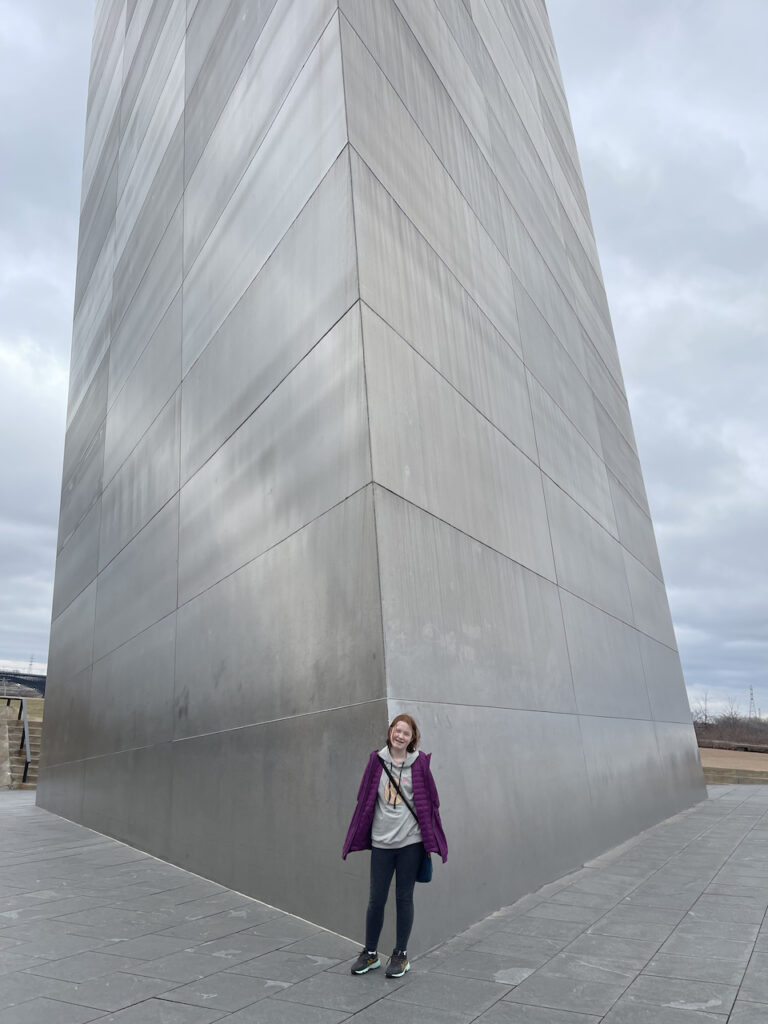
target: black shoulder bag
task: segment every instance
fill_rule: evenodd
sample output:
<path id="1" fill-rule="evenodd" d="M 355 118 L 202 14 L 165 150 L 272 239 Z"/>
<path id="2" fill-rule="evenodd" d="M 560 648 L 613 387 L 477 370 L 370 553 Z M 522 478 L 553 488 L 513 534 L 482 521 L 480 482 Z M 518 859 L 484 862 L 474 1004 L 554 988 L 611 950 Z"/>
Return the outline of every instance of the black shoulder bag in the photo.
<path id="1" fill-rule="evenodd" d="M 422 883 L 427 883 L 431 881 L 433 872 L 433 867 L 430 853 L 425 850 L 425 853 L 417 874 L 416 881 Z M 404 795 L 397 781 L 392 774 L 383 759 L 379 755 L 379 760 L 388 776 L 395 789 L 418 824 L 418 818 L 414 809 Z"/>

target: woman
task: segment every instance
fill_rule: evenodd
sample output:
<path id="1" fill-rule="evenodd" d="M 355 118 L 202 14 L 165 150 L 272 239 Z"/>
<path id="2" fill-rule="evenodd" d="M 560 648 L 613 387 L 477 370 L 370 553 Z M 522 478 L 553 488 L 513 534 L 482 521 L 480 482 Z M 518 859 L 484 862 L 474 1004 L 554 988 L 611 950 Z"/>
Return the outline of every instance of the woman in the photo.
<path id="1" fill-rule="evenodd" d="M 392 877 L 396 873 L 396 946 L 386 968 L 386 978 L 402 977 L 410 968 L 407 946 L 413 922 L 413 888 L 426 853 L 435 852 L 447 860 L 447 844 L 439 813 L 439 798 L 430 767 L 431 754 L 420 753 L 417 749 L 421 737 L 416 723 L 408 713 L 395 716 L 389 727 L 385 747 L 371 754 L 358 792 L 357 803 L 343 848 L 343 859 L 349 852 L 371 849 L 370 894 L 366 917 L 366 938 L 364 947 L 351 969 L 352 974 L 360 975 L 380 966 L 377 945 L 383 923 L 384 910 Z"/>

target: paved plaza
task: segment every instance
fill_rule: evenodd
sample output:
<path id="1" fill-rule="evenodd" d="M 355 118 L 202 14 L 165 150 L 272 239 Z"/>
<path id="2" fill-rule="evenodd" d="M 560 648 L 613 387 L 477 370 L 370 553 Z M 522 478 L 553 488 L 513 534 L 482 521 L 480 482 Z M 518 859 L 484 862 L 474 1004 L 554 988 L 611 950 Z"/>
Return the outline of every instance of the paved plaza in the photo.
<path id="1" fill-rule="evenodd" d="M 82 1024 L 92 1021 L 132 1024 L 338 1024 L 345 1020 L 363 1024 L 606 1024 L 767 1024 L 768 1008 L 768 786 L 711 787 L 710 800 L 647 831 L 568 876 L 498 912 L 414 961 L 411 972 L 401 981 L 385 980 L 382 970 L 357 978 L 348 973 L 359 944 L 183 871 L 35 807 L 33 793 L 0 791 L 0 1024 Z"/>

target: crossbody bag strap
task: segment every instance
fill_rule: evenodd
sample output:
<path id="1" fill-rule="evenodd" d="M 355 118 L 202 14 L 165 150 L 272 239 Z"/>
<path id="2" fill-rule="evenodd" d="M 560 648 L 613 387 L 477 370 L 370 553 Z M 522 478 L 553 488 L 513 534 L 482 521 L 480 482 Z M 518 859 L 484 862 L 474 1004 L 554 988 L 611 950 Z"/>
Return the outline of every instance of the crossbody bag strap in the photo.
<path id="1" fill-rule="evenodd" d="M 378 758 L 393 785 L 403 801 L 406 805 L 418 824 L 418 818 L 415 811 L 409 802 L 405 797 L 397 781 L 393 776 L 383 759 L 379 756 Z"/>

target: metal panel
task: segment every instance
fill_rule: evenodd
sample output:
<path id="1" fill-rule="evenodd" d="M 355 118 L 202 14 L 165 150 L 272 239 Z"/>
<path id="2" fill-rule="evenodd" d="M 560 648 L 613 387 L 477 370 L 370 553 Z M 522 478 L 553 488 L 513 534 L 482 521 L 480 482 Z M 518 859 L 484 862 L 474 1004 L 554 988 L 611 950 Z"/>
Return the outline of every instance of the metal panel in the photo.
<path id="1" fill-rule="evenodd" d="M 474 137 L 488 157 L 491 152 L 490 136 L 487 120 L 487 98 L 467 63 L 453 36 L 430 0 L 396 0 L 399 10 L 427 56 Z"/>
<path id="2" fill-rule="evenodd" d="M 648 507 L 640 464 L 635 449 L 623 436 L 614 422 L 598 402 L 595 407 L 601 438 L 601 447 L 606 465 L 642 508 Z"/>
<path id="3" fill-rule="evenodd" d="M 178 497 L 159 512 L 137 536 L 120 553 L 98 577 L 95 626 L 93 634 L 93 659 L 98 659 L 150 626 L 176 608 L 176 585 L 178 518 Z"/>
<path id="4" fill-rule="evenodd" d="M 548 154 L 536 147 L 507 90 L 469 13 L 451 0 L 436 0 L 436 5 L 448 26 L 476 82 L 480 84 L 485 100 L 488 125 L 488 157 L 500 182 L 504 183 L 505 168 L 500 165 L 511 156 L 513 167 L 519 162 L 522 171 L 536 186 L 542 199 L 547 199 L 549 190 L 545 176 L 549 168 Z M 511 146 L 511 154 L 505 146 L 504 157 L 500 156 L 496 146 L 499 127 L 502 136 Z M 490 124 L 494 120 L 498 123 L 496 129 Z M 416 5 L 411 3 L 411 9 L 416 10 Z"/>
<path id="5" fill-rule="evenodd" d="M 88 735 L 88 755 L 93 756 L 167 742 L 172 738 L 174 706 L 174 667 L 176 628 L 176 615 L 169 615 L 94 664 L 89 702 L 85 712 Z"/>
<path id="6" fill-rule="evenodd" d="M 509 259 L 515 275 L 578 367 L 583 370 L 582 328 L 574 311 L 560 287 L 551 269 L 539 251 L 511 205 L 503 195 L 502 204 L 507 232 Z M 519 297 L 519 285 L 515 284 L 516 302 Z"/>
<path id="7" fill-rule="evenodd" d="M 41 749 L 41 772 L 36 795 L 37 806 L 50 810 L 59 815 L 78 822 L 82 822 L 82 796 L 83 792 L 84 760 L 67 764 L 45 765 L 43 760 L 47 731 L 44 726 L 43 739 Z"/>
<path id="8" fill-rule="evenodd" d="M 262 269 L 188 373 L 183 384 L 182 423 L 182 480 L 186 480 L 247 418 L 357 299 L 357 271 L 348 154 L 341 154 Z"/>
<path id="9" fill-rule="evenodd" d="M 695 733 L 690 724 L 657 723 L 655 725 L 657 741 L 662 759 L 663 771 L 660 783 L 665 803 L 659 805 L 657 814 L 672 814 L 707 797 Z"/>
<path id="10" fill-rule="evenodd" d="M 524 80 L 524 76 L 530 72 L 524 59 L 518 60 L 511 54 L 508 45 L 511 34 L 506 32 L 502 35 L 484 0 L 473 0 L 473 21 L 505 88 L 537 150 L 541 153 L 545 151 L 545 136 L 542 125 L 538 87 Z M 416 0 L 409 0 L 409 4 L 413 5 Z"/>
<path id="11" fill-rule="evenodd" d="M 136 291 L 182 197 L 183 177 L 183 123 L 180 119 L 161 162 L 147 198 L 115 266 L 114 279 L 113 321 L 116 325 L 122 320 L 129 303 Z"/>
<path id="12" fill-rule="evenodd" d="M 389 716 L 402 712 L 414 714 L 422 733 L 424 750 L 433 752 L 432 765 L 441 800 L 441 814 L 450 846 L 448 863 L 437 865 L 438 885 L 422 887 L 433 891 L 419 895 L 420 904 L 411 941 L 413 948 L 430 948 L 440 937 L 454 933 L 456 921 L 474 921 L 571 870 L 577 869 L 602 848 L 592 828 L 595 820 L 589 794 L 578 716 L 461 705 L 439 705 L 389 698 Z M 624 821 L 630 833 L 634 823 Z"/>
<path id="13" fill-rule="evenodd" d="M 376 512 L 389 697 L 445 704 L 465 704 L 571 713 L 576 711 L 565 633 L 557 590 L 553 584 L 381 488 L 376 488 Z"/>
<path id="14" fill-rule="evenodd" d="M 623 550 L 618 542 L 558 487 L 545 477 L 544 487 L 558 582 L 565 589 L 630 624 L 634 622 L 629 588 L 623 562 Z"/>
<path id="15" fill-rule="evenodd" d="M 229 0 L 204 0 L 200 3 L 187 1 L 187 25 L 185 47 L 185 94 L 187 98 L 198 77 L 200 70 L 224 18 L 232 8 L 238 9 L 238 5 Z"/>
<path id="16" fill-rule="evenodd" d="M 154 5 L 147 27 L 141 37 L 141 42 L 131 66 L 126 72 L 121 107 L 121 137 L 119 153 L 119 192 L 121 193 L 133 169 L 155 113 L 162 100 L 163 91 L 170 76 L 184 38 L 186 15 L 186 0 L 167 0 Z M 156 29 L 156 36 L 148 30 L 149 23 Z"/>
<path id="17" fill-rule="evenodd" d="M 528 378 L 541 471 L 547 475 L 613 536 L 618 536 L 607 471 L 602 460 L 555 403 L 533 378 Z"/>
<path id="18" fill-rule="evenodd" d="M 183 223 L 180 204 L 175 213 L 119 326 L 114 330 L 110 353 L 109 400 L 111 404 L 164 316 L 181 285 L 181 248 Z"/>
<path id="19" fill-rule="evenodd" d="M 140 46 L 146 47 L 155 39 L 161 23 L 160 19 L 167 11 L 167 5 L 157 3 L 157 0 L 127 0 L 126 11 L 126 23 L 124 61 L 124 68 L 128 69 L 132 66 L 137 50 Z M 152 15 L 157 18 L 160 24 L 153 26 L 149 20 Z M 149 37 L 149 41 L 145 41 L 145 37 Z"/>
<path id="20" fill-rule="evenodd" d="M 664 584 L 629 552 L 625 551 L 624 556 L 627 579 L 631 596 L 635 623 L 640 630 L 672 648 L 676 648 L 676 642 Z"/>
<path id="21" fill-rule="evenodd" d="M 339 6 L 388 79 L 430 145 L 499 249 L 503 251 L 505 244 L 498 195 L 499 185 L 487 161 L 453 103 L 443 84 L 392 0 L 347 0 Z"/>
<path id="22" fill-rule="evenodd" d="M 641 638 L 636 629 L 563 590 L 561 594 L 562 607 L 578 710 L 582 715 L 652 719 L 640 649 Z"/>
<path id="23" fill-rule="evenodd" d="M 511 341 L 518 336 L 511 274 L 505 260 L 416 126 L 397 95 L 356 35 L 344 19 L 341 26 L 350 142 L 363 160 L 505 338 Z M 391 146 L 391 139 L 398 139 L 398 147 Z"/>
<path id="24" fill-rule="evenodd" d="M 88 753 L 87 729 L 91 684 L 91 664 L 65 679 L 49 673 L 46 686 L 45 711 L 41 743 L 41 763 L 42 767 L 80 760 Z"/>
<path id="25" fill-rule="evenodd" d="M 615 845 L 628 834 L 635 834 L 658 820 L 659 806 L 658 787 L 663 785 L 664 771 L 656 738 L 655 726 L 653 722 L 603 717 L 582 717 L 580 721 L 589 788 L 592 800 L 594 828 L 599 846 L 605 848 Z"/>
<path id="26" fill-rule="evenodd" d="M 591 392 L 589 387 L 579 370 L 579 364 L 565 348 L 523 288 L 516 288 L 516 297 L 524 356 L 526 367 L 579 430 L 595 451 L 601 454 L 600 435 Z"/>
<path id="27" fill-rule="evenodd" d="M 70 603 L 64 611 L 52 621 L 49 655 L 53 670 L 49 675 L 54 677 L 54 685 L 63 685 L 90 666 L 92 655 L 92 641 L 95 615 L 96 593 L 97 585 L 95 580 Z"/>
<path id="28" fill-rule="evenodd" d="M 97 502 L 62 548 L 57 557 L 55 581 L 52 608 L 52 617 L 57 617 L 72 600 L 96 577 L 98 562 L 98 540 L 101 503 Z"/>
<path id="29" fill-rule="evenodd" d="M 95 203 L 99 203 L 107 188 L 111 191 L 112 186 L 110 180 L 115 173 L 119 140 L 119 112 L 116 111 L 114 115 L 93 172 L 93 176 L 89 190 L 82 200 L 83 213 Z M 112 253 L 113 237 L 113 223 L 115 210 L 112 210 L 111 195 L 107 200 L 108 206 L 101 210 L 99 220 L 103 212 L 105 219 L 108 208 L 110 212 L 109 220 L 103 225 L 105 232 L 101 247 L 94 253 L 97 263 L 106 242 L 110 242 L 110 254 Z M 75 302 L 74 309 L 78 311 L 96 264 L 87 270 L 78 268 L 76 280 Z M 115 177 L 114 183 L 115 193 L 115 205 L 117 197 L 116 188 L 117 182 Z"/>
<path id="30" fill-rule="evenodd" d="M 69 393 L 67 412 L 67 425 L 71 423 L 109 347 L 111 335 L 111 309 L 114 257 L 112 237 L 111 233 L 102 250 L 74 319 L 70 370 Z"/>
<path id="31" fill-rule="evenodd" d="M 527 455 L 536 459 L 536 447 L 527 385 L 523 365 L 515 350 L 497 331 L 353 151 L 352 164 L 361 297 L 469 401 Z"/>
<path id="32" fill-rule="evenodd" d="M 618 535 L 622 545 L 661 580 L 662 572 L 652 522 L 648 513 L 636 503 L 623 486 L 610 472 L 608 476 L 618 529 Z"/>
<path id="33" fill-rule="evenodd" d="M 126 168 L 127 176 L 123 179 L 121 172 L 116 220 L 116 251 L 118 258 L 122 252 L 136 222 L 183 110 L 184 48 L 182 43 L 178 49 L 169 75 L 153 112 L 140 146 L 131 166 Z"/>
<path id="34" fill-rule="evenodd" d="M 338 24 L 334 18 L 312 52 L 223 213 L 187 275 L 184 286 L 184 371 L 192 364 L 254 278 L 340 152 L 346 140 Z"/>
<path id="35" fill-rule="evenodd" d="M 176 741 L 173 746 L 170 858 L 180 865 L 285 910 L 319 922 L 343 934 L 362 936 L 368 885 L 368 854 L 354 854 L 342 863 L 340 851 L 368 754 L 382 744 L 387 725 L 385 700 L 373 700 L 364 704 Z M 307 871 L 307 836 L 312 836 L 311 872 Z M 371 664 L 375 676 L 379 668 Z"/>
<path id="36" fill-rule="evenodd" d="M 104 356 L 98 365 L 87 391 L 84 395 L 75 412 L 66 433 L 64 451 L 62 478 L 65 484 L 76 467 L 87 451 L 103 422 L 106 412 L 108 380 L 108 356 Z"/>
<path id="37" fill-rule="evenodd" d="M 84 765 L 82 814 L 80 820 L 82 824 L 133 845 L 163 859 L 167 859 L 169 854 L 168 836 L 171 810 L 172 780 L 170 743 L 150 746 L 88 759 Z"/>
<path id="38" fill-rule="evenodd" d="M 220 116 L 211 120 L 206 109 L 202 124 L 187 110 L 185 117 L 188 124 L 186 177 L 188 181 L 185 205 L 185 268 L 190 267 L 233 194 L 241 177 L 252 161 L 307 58 L 325 29 L 335 7 L 332 0 L 318 0 L 310 5 L 300 5 L 290 0 L 278 0 L 233 89 L 211 96 L 205 91 L 200 92 L 198 107 L 205 105 Z M 229 53 L 223 61 L 219 45 L 206 64 L 219 72 L 229 65 Z M 269 7 L 262 3 L 253 8 L 261 14 Z M 243 5 L 233 3 L 230 10 Z"/>
<path id="39" fill-rule="evenodd" d="M 199 4 L 199 0 L 187 0 L 187 22 L 189 26 Z M 217 5 L 217 0 L 210 0 L 210 5 L 213 6 Z"/>
<path id="40" fill-rule="evenodd" d="M 63 482 L 59 521 L 58 550 L 63 546 L 101 493 L 104 451 L 105 428 L 103 422 L 81 459 Z"/>
<path id="41" fill-rule="evenodd" d="M 540 158 L 535 158 L 526 152 L 530 147 L 530 141 L 514 107 L 510 107 L 510 115 L 506 120 L 504 129 L 490 110 L 489 118 L 494 154 L 494 169 L 508 199 L 532 238 L 542 247 L 552 235 L 554 227 L 561 246 L 549 245 L 544 252 L 561 274 L 567 273 L 567 264 L 560 237 L 558 210 L 554 190 L 546 179 L 542 180 Z M 529 181 L 529 174 L 535 175 L 536 187 Z M 508 130 L 511 124 L 513 131 Z"/>
<path id="42" fill-rule="evenodd" d="M 85 131 L 82 188 L 83 205 L 89 193 L 106 144 L 111 142 L 106 163 L 110 167 L 116 153 L 117 136 L 114 130 L 115 123 L 119 125 L 119 104 L 121 92 L 123 67 L 124 9 L 114 4 L 112 19 L 104 25 L 104 34 L 101 45 L 103 58 L 99 59 L 96 51 L 99 46 L 95 39 L 94 55 L 89 86 L 89 100 Z"/>
<path id="43" fill-rule="evenodd" d="M 384 696 L 381 622 L 371 490 L 368 486 L 179 609 L 176 664 L 175 737 L 186 737 L 359 703 Z"/>
<path id="44" fill-rule="evenodd" d="M 619 429 L 632 448 L 636 447 L 626 396 L 623 390 L 608 371 L 600 357 L 591 345 L 584 345 L 586 361 L 586 377 L 595 396 Z"/>
<path id="45" fill-rule="evenodd" d="M 640 645 L 647 687 L 654 719 L 658 721 L 691 724 L 691 714 L 685 689 L 679 655 L 676 651 L 640 633 Z"/>
<path id="46" fill-rule="evenodd" d="M 77 274 L 75 292 L 75 308 L 77 309 L 111 229 L 115 214 L 117 198 L 117 161 L 114 159 L 107 169 L 106 181 L 95 181 L 82 212 L 78 245 Z"/>
<path id="47" fill-rule="evenodd" d="M 522 45 L 520 38 L 507 9 L 509 5 L 502 3 L 497 0 L 476 0 L 474 13 L 474 19 L 480 36 L 484 40 L 495 65 L 502 77 L 512 98 L 519 103 L 523 89 L 527 95 L 527 99 L 535 108 L 538 104 L 540 84 L 540 76 L 534 76 L 527 51 Z"/>
<path id="48" fill-rule="evenodd" d="M 157 417 L 142 439 L 103 492 L 101 504 L 101 524 L 99 544 L 99 568 L 103 568 L 146 524 L 170 499 L 179 489 L 180 405 L 180 392 L 177 391 Z"/>
<path id="49" fill-rule="evenodd" d="M 363 306 L 363 321 L 374 481 L 547 578 L 555 578 L 539 469 L 464 399 L 376 315 Z"/>
<path id="50" fill-rule="evenodd" d="M 108 483 L 179 386 L 181 361 L 181 296 L 180 291 L 172 302 L 113 402 L 106 427 L 104 463 L 104 481 Z"/>
<path id="51" fill-rule="evenodd" d="M 206 55 L 199 72 L 188 82 L 185 116 L 185 162 L 188 179 L 234 87 L 241 75 L 245 61 L 250 57 L 276 0 L 230 0 L 214 35 L 210 37 Z M 213 25 L 209 19 L 205 27 L 209 33 Z M 198 18 L 195 24 L 202 28 Z"/>
<path id="52" fill-rule="evenodd" d="M 240 567 L 354 492 L 370 480 L 359 312 L 357 305 L 335 326 L 257 410 L 182 489 L 179 558 L 179 599 L 182 603 Z"/>

